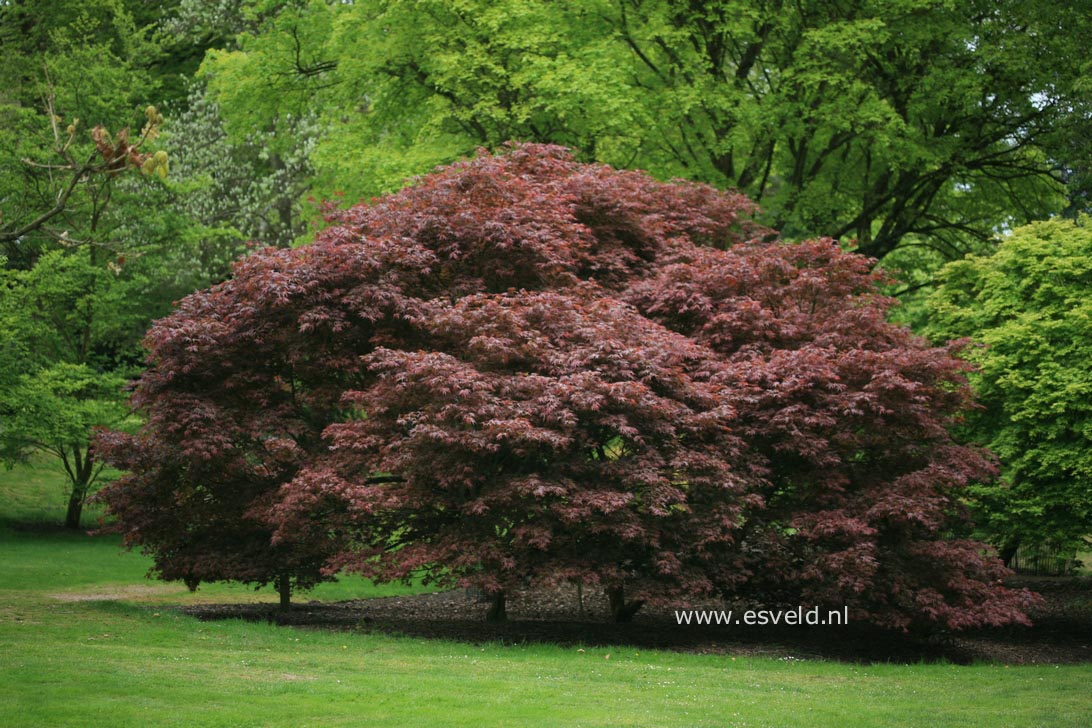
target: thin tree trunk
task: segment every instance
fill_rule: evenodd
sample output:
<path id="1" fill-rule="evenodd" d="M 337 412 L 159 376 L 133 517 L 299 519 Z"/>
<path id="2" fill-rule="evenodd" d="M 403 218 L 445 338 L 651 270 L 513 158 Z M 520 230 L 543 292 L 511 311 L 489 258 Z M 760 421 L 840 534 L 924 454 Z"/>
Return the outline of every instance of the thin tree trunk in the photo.
<path id="1" fill-rule="evenodd" d="M 291 587 L 290 576 L 283 574 L 276 579 L 276 586 L 278 590 L 280 599 L 279 604 L 280 611 L 285 612 L 291 610 Z"/>
<path id="2" fill-rule="evenodd" d="M 78 485 L 74 485 L 69 497 L 66 512 L 64 528 L 76 530 L 80 528 L 80 524 L 85 497 L 85 490 L 80 488 Z"/>

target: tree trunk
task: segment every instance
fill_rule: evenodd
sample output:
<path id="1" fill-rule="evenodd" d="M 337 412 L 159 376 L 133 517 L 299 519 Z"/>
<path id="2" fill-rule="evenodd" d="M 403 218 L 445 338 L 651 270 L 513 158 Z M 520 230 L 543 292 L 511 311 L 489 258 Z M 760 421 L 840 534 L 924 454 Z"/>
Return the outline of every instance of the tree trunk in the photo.
<path id="1" fill-rule="evenodd" d="M 506 607 L 506 596 L 504 591 L 498 591 L 491 594 L 491 601 L 489 609 L 486 615 L 486 622 L 503 622 L 507 620 Z"/>
<path id="2" fill-rule="evenodd" d="M 280 599 L 279 604 L 280 611 L 285 612 L 289 611 L 291 607 L 291 587 L 290 576 L 281 574 L 276 581 L 276 586 L 278 590 Z"/>
<path id="3" fill-rule="evenodd" d="M 607 588 L 606 592 L 613 621 L 617 623 L 626 623 L 631 622 L 634 616 L 644 605 L 644 600 L 639 600 L 627 603 L 625 599 L 624 587 L 620 585 Z"/>
<path id="4" fill-rule="evenodd" d="M 67 529 L 79 529 L 83 507 L 92 484 L 96 479 L 98 470 L 92 452 L 82 450 L 78 444 L 61 450 L 62 462 L 68 475 L 71 485 L 64 524 Z"/>
<path id="5" fill-rule="evenodd" d="M 64 528 L 76 530 L 80 528 L 80 524 L 86 491 L 78 486 L 74 486 L 69 496 L 66 512 Z"/>
<path id="6" fill-rule="evenodd" d="M 1019 542 L 1009 542 L 999 550 L 999 556 L 1007 568 L 1012 568 L 1012 562 L 1015 557 L 1019 547 Z"/>

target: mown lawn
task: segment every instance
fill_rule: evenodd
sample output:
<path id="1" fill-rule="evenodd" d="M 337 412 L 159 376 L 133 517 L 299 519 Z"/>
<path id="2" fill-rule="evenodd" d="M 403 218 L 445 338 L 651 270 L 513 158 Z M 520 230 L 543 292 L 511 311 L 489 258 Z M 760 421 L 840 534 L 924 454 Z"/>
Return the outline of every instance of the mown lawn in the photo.
<path id="1" fill-rule="evenodd" d="M 642 651 L 624 647 L 578 649 L 543 646 L 474 645 L 347 632 L 331 633 L 233 621 L 202 623 L 170 608 L 194 600 L 276 599 L 272 593 L 231 586 L 208 586 L 191 595 L 183 587 L 146 581 L 147 560 L 136 554 L 119 552 L 117 539 L 39 530 L 18 530 L 0 525 L 0 726 L 767 726 L 1086 726 L 1092 711 L 1092 666 L 1031 667 L 927 665 L 861 665 Z M 321 588 L 305 598 L 335 599 L 387 593 L 357 579 Z M 10 477 L 0 487 L 0 498 L 13 487 Z"/>

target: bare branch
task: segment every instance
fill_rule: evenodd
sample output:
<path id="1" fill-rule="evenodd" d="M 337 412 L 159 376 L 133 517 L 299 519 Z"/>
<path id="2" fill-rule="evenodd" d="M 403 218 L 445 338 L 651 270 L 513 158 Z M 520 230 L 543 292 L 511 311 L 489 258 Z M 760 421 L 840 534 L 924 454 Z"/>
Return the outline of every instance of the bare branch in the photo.
<path id="1" fill-rule="evenodd" d="M 92 154 L 84 164 L 75 169 L 67 185 L 59 192 L 54 206 L 20 227 L 10 231 L 0 231 L 0 241 L 10 241 L 17 240 L 27 234 L 40 228 L 50 220 L 66 210 L 68 200 L 81 181 L 90 173 L 96 171 L 96 165 L 93 164 L 96 155 Z"/>

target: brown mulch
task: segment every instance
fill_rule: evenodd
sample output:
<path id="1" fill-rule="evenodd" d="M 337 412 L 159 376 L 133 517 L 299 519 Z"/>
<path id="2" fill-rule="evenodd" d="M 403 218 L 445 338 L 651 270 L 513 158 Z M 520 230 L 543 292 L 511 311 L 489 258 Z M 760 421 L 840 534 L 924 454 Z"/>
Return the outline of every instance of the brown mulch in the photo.
<path id="1" fill-rule="evenodd" d="M 1092 663 L 1092 580 L 1072 578 L 1026 578 L 1013 583 L 1041 592 L 1046 604 L 1032 615 L 1034 626 L 908 636 L 852 624 L 848 626 L 813 626 L 677 625 L 673 609 L 643 608 L 630 624 L 610 624 L 604 599 L 598 592 L 584 591 L 582 610 L 575 589 L 519 592 L 507 600 L 508 622 L 487 624 L 484 618 L 488 605 L 463 590 L 429 594 L 326 603 L 314 602 L 296 604 L 285 614 L 269 604 L 197 605 L 182 610 L 205 620 L 239 618 L 308 628 L 392 634 L 470 642 L 545 643 L 572 646 L 624 646 L 702 653 L 766 656 L 788 660 L 823 659 L 855 662 L 893 662 L 906 663 L 944 661 L 960 664 L 991 662 L 1016 665 Z M 703 608 L 718 608 L 724 605 L 699 605 Z"/>

